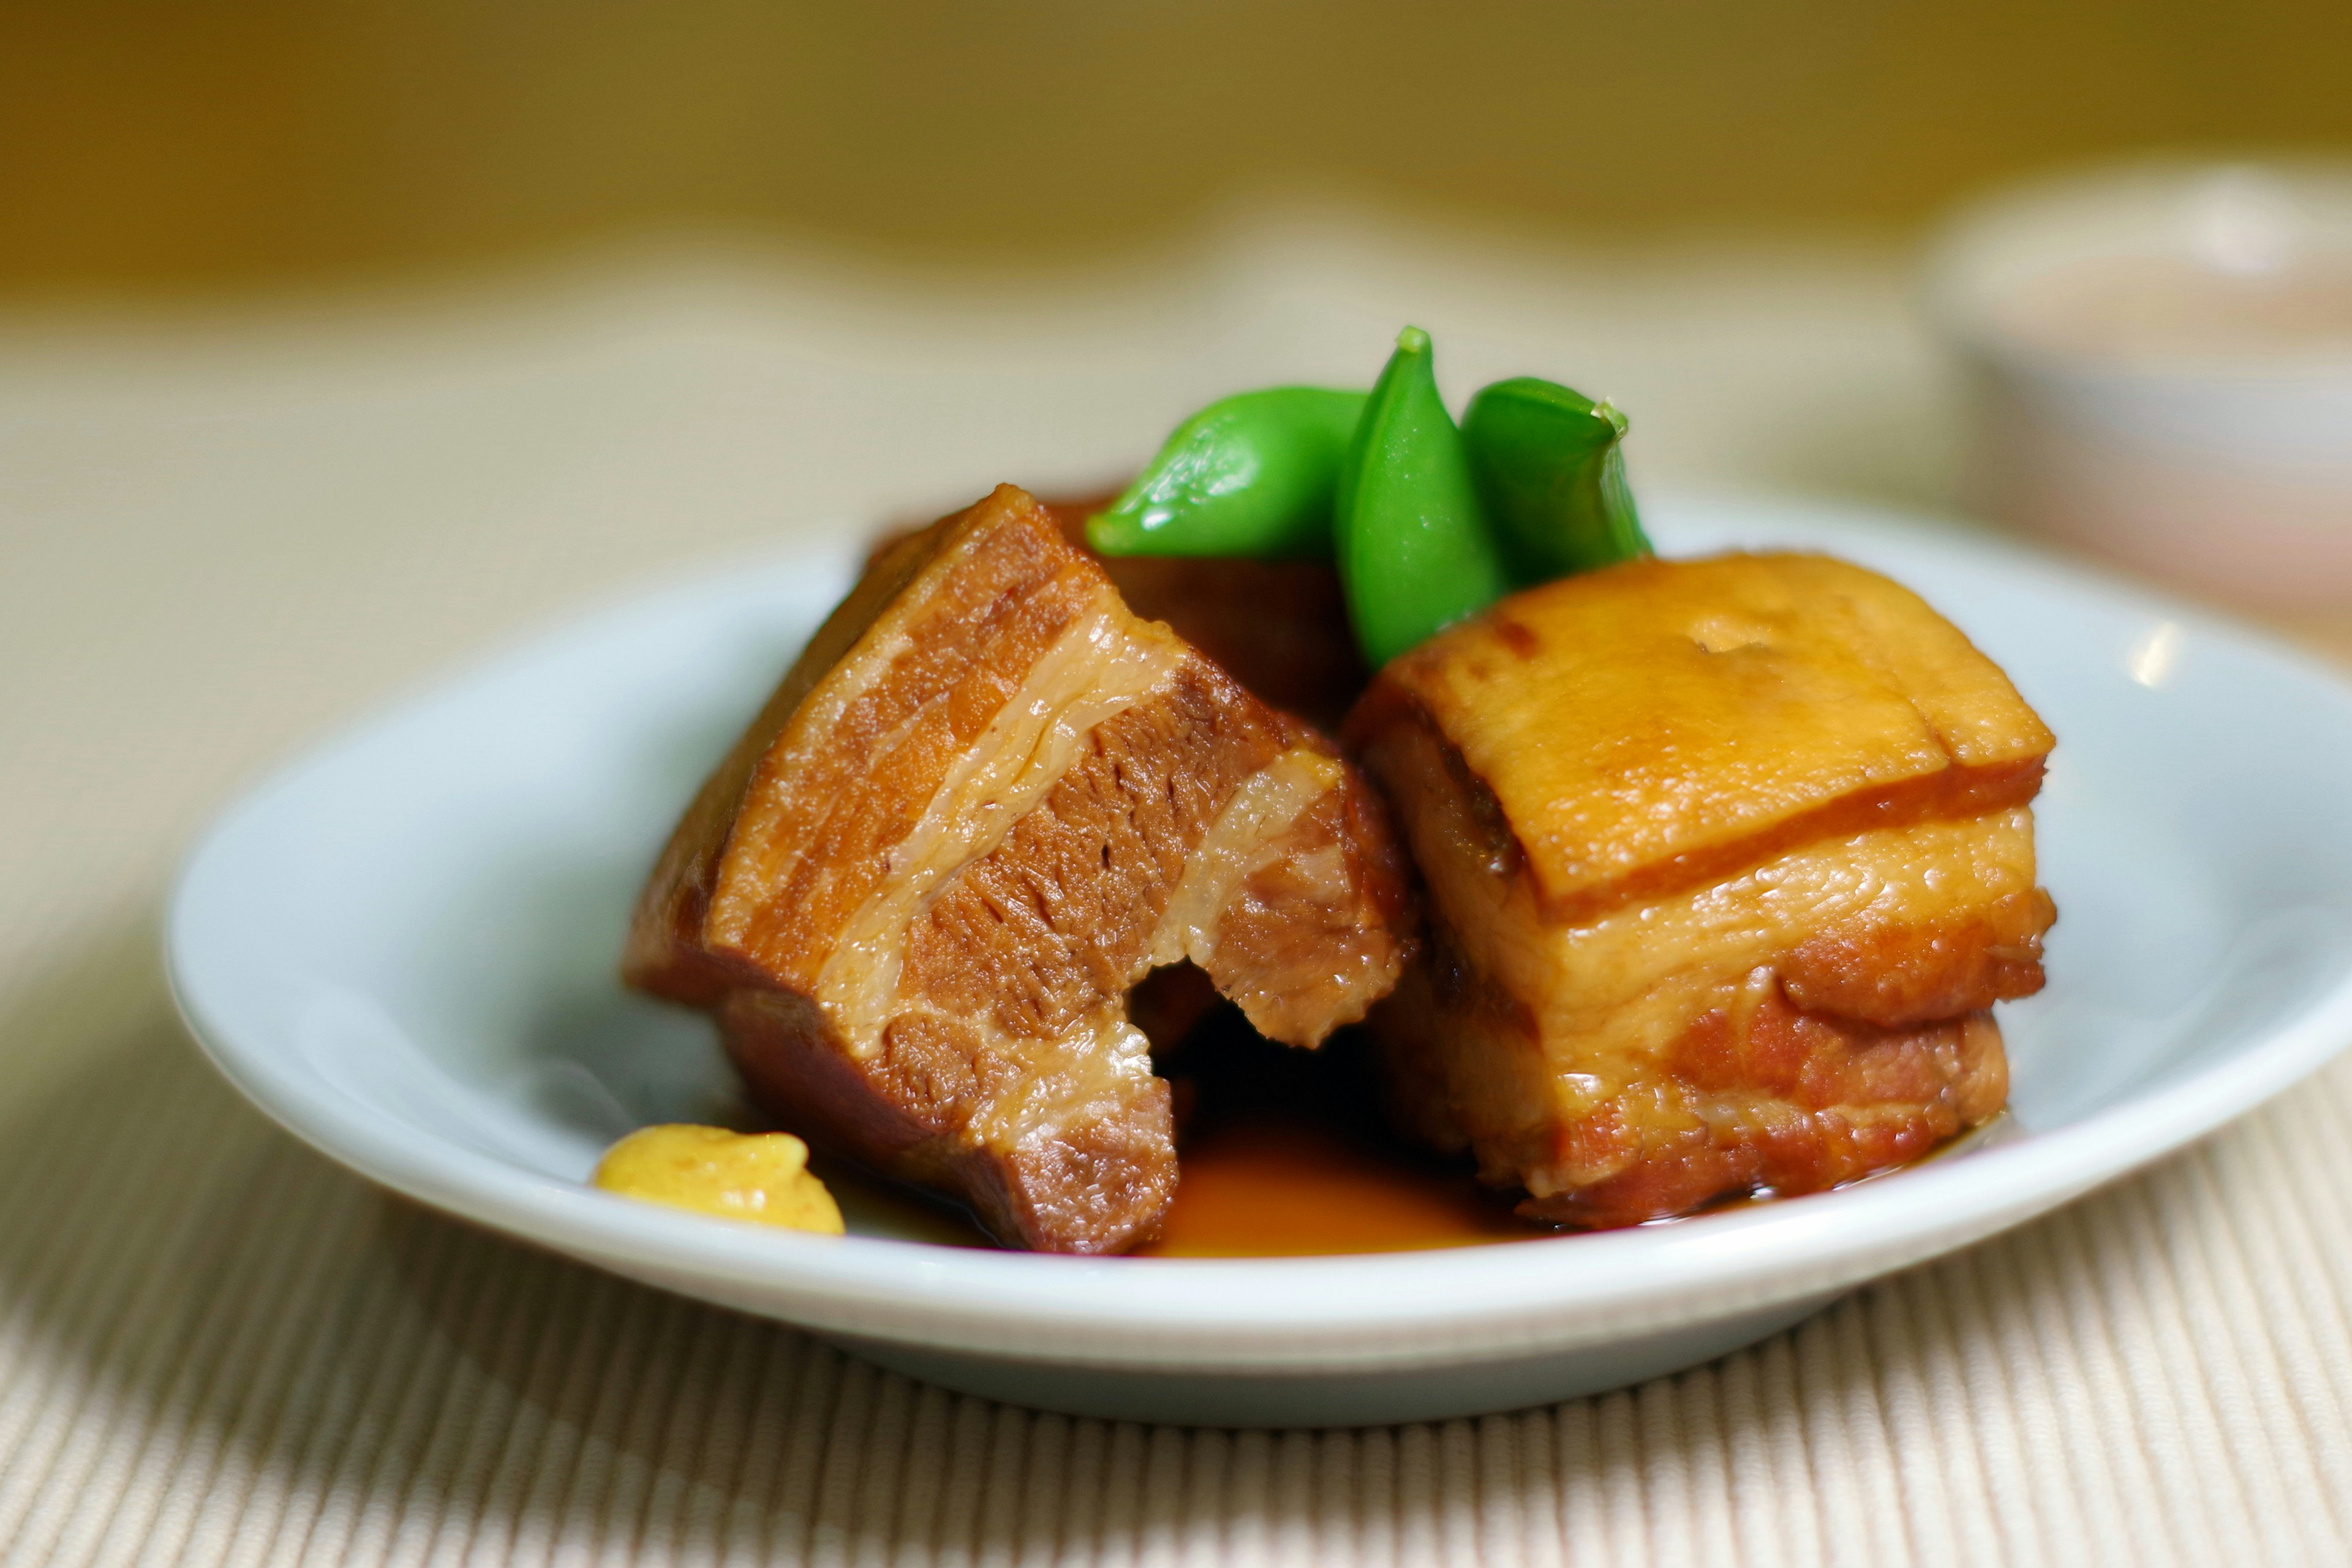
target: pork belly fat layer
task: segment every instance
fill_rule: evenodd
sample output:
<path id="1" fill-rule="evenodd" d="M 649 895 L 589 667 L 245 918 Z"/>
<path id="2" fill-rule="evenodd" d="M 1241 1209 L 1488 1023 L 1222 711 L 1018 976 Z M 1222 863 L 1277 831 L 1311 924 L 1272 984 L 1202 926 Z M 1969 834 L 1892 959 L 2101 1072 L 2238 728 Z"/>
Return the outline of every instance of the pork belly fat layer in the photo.
<path id="1" fill-rule="evenodd" d="M 1192 961 L 1271 1037 L 1310 1047 L 1390 990 L 1406 957 L 1412 912 L 1381 805 L 1326 740 L 1254 699 L 1166 626 L 1135 617 L 1098 566 L 1066 542 L 1052 515 L 1006 486 L 978 506 L 883 552 L 692 807 L 644 894 L 625 968 L 635 984 L 712 1009 L 757 1099 L 795 1131 L 887 1173 L 959 1196 L 1005 1241 L 1048 1250 L 1115 1251 L 1153 1235 L 1176 1179 L 1167 1092 L 1124 1008 L 1125 993 L 1153 965 Z"/>
<path id="2" fill-rule="evenodd" d="M 1615 1226 L 1681 1212 L 1730 1192 L 1816 1190 L 1915 1157 L 1999 1110 L 2007 1071 L 1989 1006 L 2041 987 L 2041 939 L 2054 913 L 2036 881 L 2029 795 L 2048 737 L 2000 674 L 1914 597 L 1842 588 L 1804 634 L 1775 634 L 1767 654 L 1692 653 L 1724 621 L 1796 583 L 1845 584 L 1870 574 L 1804 558 L 1733 559 L 1616 569 L 1522 594 L 1390 666 L 1349 722 L 1369 770 L 1391 795 L 1427 886 L 1431 952 L 1374 1018 L 1394 1104 L 1413 1132 L 1441 1148 L 1475 1150 L 1486 1181 L 1526 1189 L 1529 1214 L 1570 1223 Z M 1481 772 L 1461 734 L 1491 750 L 1497 735 L 1538 736 L 1544 725 L 1493 707 L 1530 706 L 1561 736 L 1607 746 L 1624 771 L 1613 781 L 1581 777 L 1565 755 Z M 1869 719 L 1857 726 L 1811 719 L 1793 729 L 1820 778 L 1770 755 L 1772 718 L 1875 670 L 1872 689 L 1839 699 Z M 1896 706 L 1946 750 L 1940 766 L 1885 787 Z M 1617 713 L 1639 682 L 1584 678 L 1591 662 L 1659 663 L 1654 715 Z M 1566 620 L 1553 596 L 1622 640 L 1544 649 Z M 1783 814 L 1759 819 L 1735 784 L 1771 778 Z M 1605 735 L 1612 724 L 1644 725 L 1662 754 L 1643 758 Z M 1934 622 L 1927 629 L 1849 612 L 1857 600 Z M 1609 868 L 1580 884 L 1541 871 L 1548 852 L 1554 868 Z M 1886 655 L 1877 640 L 1939 650 L 1933 660 Z M 1623 843 L 1589 837 L 1624 811 Z M 1755 722 L 1740 721 L 1729 695 L 1753 706 Z M 1727 689 L 1693 692 L 1715 669 Z"/>

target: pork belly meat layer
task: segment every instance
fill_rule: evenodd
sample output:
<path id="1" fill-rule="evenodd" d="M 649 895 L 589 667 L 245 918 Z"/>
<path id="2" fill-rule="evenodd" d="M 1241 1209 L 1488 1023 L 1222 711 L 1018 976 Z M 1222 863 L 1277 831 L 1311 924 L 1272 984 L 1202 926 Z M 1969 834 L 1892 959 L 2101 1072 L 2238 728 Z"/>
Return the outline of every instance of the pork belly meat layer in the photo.
<path id="1" fill-rule="evenodd" d="M 2006 1058 L 1988 1008 L 2042 986 L 2041 940 L 2055 911 L 2036 880 L 2031 809 L 2053 738 L 1996 667 L 1915 595 L 1870 572 L 1822 557 L 1773 555 L 1631 563 L 1521 593 L 1390 664 L 1349 721 L 1366 767 L 1389 795 L 1426 884 L 1428 953 L 1373 1017 L 1392 1102 L 1412 1131 L 1441 1148 L 1474 1150 L 1487 1182 L 1525 1189 L 1528 1215 L 1592 1226 L 1639 1223 L 1738 1193 L 1812 1191 L 1909 1160 L 1997 1112 L 2006 1099 Z"/>
<path id="2" fill-rule="evenodd" d="M 1311 1047 L 1391 990 L 1407 957 L 1412 919 L 1404 880 L 1379 801 L 1326 739 L 1251 696 L 1167 626 L 1134 616 L 1098 565 L 1067 543 L 1052 515 L 1022 491 L 1006 486 L 978 505 L 883 552 L 692 805 L 645 889 L 624 966 L 633 984 L 715 1012 L 730 1053 L 765 1110 L 819 1145 L 964 1201 L 1002 1240 L 1049 1251 L 1113 1252 L 1153 1236 L 1176 1179 L 1168 1092 L 1124 1008 L 1125 994 L 1152 967 L 1192 961 L 1269 1037 Z"/>

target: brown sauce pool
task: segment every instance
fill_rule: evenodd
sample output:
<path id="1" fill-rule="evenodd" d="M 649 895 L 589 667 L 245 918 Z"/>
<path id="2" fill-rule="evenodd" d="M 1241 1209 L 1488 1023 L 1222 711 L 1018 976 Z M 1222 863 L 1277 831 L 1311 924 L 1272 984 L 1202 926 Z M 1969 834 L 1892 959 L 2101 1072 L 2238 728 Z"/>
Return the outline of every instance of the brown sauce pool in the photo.
<path id="1" fill-rule="evenodd" d="M 1276 1045 L 1255 1035 L 1230 1005 L 1220 1002 L 1155 1065 L 1175 1089 L 1181 1180 L 1159 1239 L 1128 1255 L 1150 1258 L 1255 1258 L 1322 1256 L 1435 1249 L 1538 1239 L 1574 1232 L 1518 1217 L 1510 1196 L 1481 1187 L 1466 1160 L 1447 1160 L 1406 1144 L 1386 1124 L 1365 1056 L 1369 1042 L 1347 1030 L 1314 1052 Z M 871 1229 L 941 1245 L 988 1247 L 995 1245 L 966 1215 L 820 1157 L 811 1163 L 840 1202 L 852 1230 Z M 2014 1135 L 2007 1111 L 1923 1157 L 1935 1161 Z M 1697 1211 L 1712 1215 L 1774 1200 L 1765 1193 L 1726 1197 Z"/>
<path id="2" fill-rule="evenodd" d="M 1514 1215 L 1511 1197 L 1480 1187 L 1467 1160 L 1446 1160 L 1405 1144 L 1386 1124 L 1365 1056 L 1369 1042 L 1347 1030 L 1313 1052 L 1263 1041 L 1231 1007 L 1220 1004 L 1156 1064 L 1175 1088 L 1181 1180 L 1160 1239 L 1137 1249 L 1133 1256 L 1215 1258 L 1334 1255 L 1442 1248 L 1537 1238 L 1559 1232 Z"/>
<path id="3" fill-rule="evenodd" d="M 1266 1114 L 1235 1119 L 1180 1144 L 1181 1181 L 1160 1239 L 1133 1251 L 1139 1257 L 1237 1258 L 1355 1254 L 1453 1247 L 1539 1237 L 1556 1232 L 1516 1217 L 1507 1201 L 1482 1191 L 1467 1170 L 1446 1167 L 1402 1150 L 1373 1147 L 1313 1118 Z"/>
<path id="4" fill-rule="evenodd" d="M 1160 1237 L 1129 1255 L 1159 1258 L 1252 1258 L 1355 1254 L 1453 1247 L 1539 1238 L 1562 1232 L 1514 1215 L 1511 1197 L 1481 1188 L 1466 1160 L 1450 1161 L 1414 1149 L 1387 1129 L 1364 1058 L 1366 1042 L 1346 1030 L 1316 1051 L 1297 1050 L 1258 1037 L 1228 1005 L 1219 1003 L 1155 1064 L 1175 1089 L 1180 1182 Z M 947 1209 L 821 1156 L 812 1165 L 835 1194 L 853 1230 L 872 1229 L 940 1244 L 985 1247 L 993 1244 L 962 1211 Z"/>

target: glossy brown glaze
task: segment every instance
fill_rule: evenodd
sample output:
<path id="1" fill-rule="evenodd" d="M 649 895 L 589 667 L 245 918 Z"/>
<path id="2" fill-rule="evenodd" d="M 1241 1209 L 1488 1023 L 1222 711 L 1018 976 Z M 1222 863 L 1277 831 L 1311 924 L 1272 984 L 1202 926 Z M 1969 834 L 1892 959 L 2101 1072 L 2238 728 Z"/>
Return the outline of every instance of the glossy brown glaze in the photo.
<path id="1" fill-rule="evenodd" d="M 1546 920 L 1561 923 L 1601 913 L 1631 898 L 1661 896 L 1716 880 L 1801 842 L 1926 819 L 1975 815 L 2032 798 L 2053 737 L 1995 666 L 1916 595 L 1878 574 L 1824 556 L 1773 554 L 1628 563 L 1521 592 L 1390 662 L 1348 728 L 1360 743 L 1415 715 L 1433 725 L 1500 807 Z"/>

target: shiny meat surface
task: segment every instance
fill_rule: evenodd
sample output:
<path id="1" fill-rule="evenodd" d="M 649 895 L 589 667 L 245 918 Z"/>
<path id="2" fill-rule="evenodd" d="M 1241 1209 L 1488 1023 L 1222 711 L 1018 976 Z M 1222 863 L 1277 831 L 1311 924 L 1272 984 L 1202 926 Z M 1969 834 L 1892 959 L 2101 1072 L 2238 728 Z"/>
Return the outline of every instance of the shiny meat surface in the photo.
<path id="1" fill-rule="evenodd" d="M 1375 692 L 1427 714 L 1508 818 L 1534 885 L 1555 918 L 1608 906 L 1631 893 L 1670 891 L 1759 859 L 1763 850 L 1843 829 L 2021 802 L 2034 795 L 2052 737 L 1996 668 L 1916 595 L 1867 570 L 1821 556 L 1774 554 L 1681 562 L 1637 561 L 1528 590 L 1391 662 Z"/>
<path id="2" fill-rule="evenodd" d="M 1167 1093 L 1123 1002 L 1150 968 L 1190 961 L 1273 1037 L 1306 1047 L 1363 1013 L 1392 986 L 1407 955 L 1412 914 L 1381 807 L 1354 770 L 1307 725 L 1258 701 L 1173 632 L 1131 613 L 1097 563 L 1067 544 L 1051 513 L 1006 486 L 975 508 L 886 548 L 687 814 L 643 897 L 624 966 L 633 984 L 715 1011 L 730 1051 L 765 1109 L 814 1142 L 965 1202 L 1002 1240 L 1045 1250 L 1113 1252 L 1152 1236 L 1176 1181 Z"/>
<path id="3" fill-rule="evenodd" d="M 1914 1158 L 1997 1111 L 2006 1096 L 2006 1060 L 1988 1008 L 2042 986 L 2041 940 L 2055 911 L 2036 882 L 2030 797 L 2050 738 L 1998 670 L 1916 599 L 1847 566 L 1789 558 L 1733 558 L 1616 569 L 1519 594 L 1390 665 L 1349 721 L 1367 769 L 1388 793 L 1427 888 L 1428 953 L 1373 1017 L 1392 1103 L 1411 1131 L 1440 1148 L 1473 1150 L 1488 1183 L 1524 1190 L 1528 1215 L 1591 1226 L 1641 1223 L 1739 1193 L 1815 1191 Z M 1705 635 L 1765 602 L 1782 605 L 1769 658 L 1692 651 Z M 1552 597 L 1572 598 L 1576 625 L 1612 629 L 1615 642 L 1542 652 L 1565 624 Z M 1743 791 L 1761 779 L 1779 810 L 1761 814 Z M 1610 763 L 1579 762 L 1580 742 Z"/>

